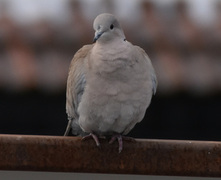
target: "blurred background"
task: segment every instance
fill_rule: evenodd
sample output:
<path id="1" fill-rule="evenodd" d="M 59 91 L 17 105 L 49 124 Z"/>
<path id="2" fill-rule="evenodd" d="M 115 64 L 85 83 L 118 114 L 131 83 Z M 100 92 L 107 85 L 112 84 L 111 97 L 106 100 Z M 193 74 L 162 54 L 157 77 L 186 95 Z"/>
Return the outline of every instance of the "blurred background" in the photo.
<path id="1" fill-rule="evenodd" d="M 221 1 L 217 0 L 148 0 L 130 0 L 61 0 L 0 0 L 0 133 L 11 134 L 56 135 L 63 135 L 67 122 L 65 110 L 65 100 L 66 82 L 69 64 L 75 52 L 85 44 L 91 44 L 94 34 L 92 26 L 93 20 L 98 14 L 106 12 L 115 14 L 122 24 L 127 40 L 142 47 L 150 57 L 156 70 L 159 83 L 157 94 L 153 98 L 152 103 L 147 112 L 144 120 L 133 129 L 129 135 L 140 138 L 183 139 L 208 140 L 221 140 L 221 19 Z"/>

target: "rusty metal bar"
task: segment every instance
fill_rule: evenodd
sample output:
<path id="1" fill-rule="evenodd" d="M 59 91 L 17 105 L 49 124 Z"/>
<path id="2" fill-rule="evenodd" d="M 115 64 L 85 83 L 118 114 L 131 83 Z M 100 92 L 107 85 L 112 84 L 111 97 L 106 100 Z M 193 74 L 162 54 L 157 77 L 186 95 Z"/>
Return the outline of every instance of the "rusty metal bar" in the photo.
<path id="1" fill-rule="evenodd" d="M 147 140 L 137 139 L 136 142 L 124 142 L 124 149 L 119 155 L 118 150 L 118 146 L 117 142 L 110 145 L 107 140 L 101 140 L 101 148 L 97 148 L 92 140 L 81 141 L 81 139 L 76 137 L 35 136 L 19 135 L 0 135 L 0 170 L 16 170 L 39 171 L 77 172 L 100 173 L 131 174 L 156 175 L 185 176 L 200 176 L 221 177 L 221 142 L 201 141 L 158 140 Z"/>

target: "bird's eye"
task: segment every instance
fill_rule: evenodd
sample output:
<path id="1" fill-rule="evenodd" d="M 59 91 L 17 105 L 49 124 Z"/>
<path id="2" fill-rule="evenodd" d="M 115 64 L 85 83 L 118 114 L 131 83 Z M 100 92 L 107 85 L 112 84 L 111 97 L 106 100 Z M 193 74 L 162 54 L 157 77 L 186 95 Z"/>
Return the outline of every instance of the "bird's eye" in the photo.
<path id="1" fill-rule="evenodd" d="M 112 23 L 110 26 L 111 31 L 114 27 L 114 25 Z"/>

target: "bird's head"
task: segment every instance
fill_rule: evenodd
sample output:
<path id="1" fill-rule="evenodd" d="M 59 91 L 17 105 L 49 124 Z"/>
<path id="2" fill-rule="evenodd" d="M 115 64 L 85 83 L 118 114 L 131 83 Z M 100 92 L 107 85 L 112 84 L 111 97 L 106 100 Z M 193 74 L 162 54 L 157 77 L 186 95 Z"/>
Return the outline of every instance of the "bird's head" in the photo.
<path id="1" fill-rule="evenodd" d="M 114 15 L 106 13 L 102 14 L 101 14 L 96 17 L 93 24 L 93 29 L 94 27 L 95 33 L 94 42 L 98 41 L 101 42 L 105 42 L 110 41 L 116 38 L 119 38 L 123 40 L 125 39 L 125 36 L 123 31 L 118 21 L 115 17 Z"/>

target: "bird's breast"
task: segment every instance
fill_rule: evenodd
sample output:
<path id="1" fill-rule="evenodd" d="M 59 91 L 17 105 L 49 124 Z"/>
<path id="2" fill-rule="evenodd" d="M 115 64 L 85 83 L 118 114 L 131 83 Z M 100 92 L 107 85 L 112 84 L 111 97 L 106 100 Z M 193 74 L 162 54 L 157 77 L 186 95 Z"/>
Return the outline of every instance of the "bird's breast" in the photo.
<path id="1" fill-rule="evenodd" d="M 79 121 L 82 128 L 87 132 L 95 131 L 100 132 L 110 131 L 123 132 L 125 127 L 127 127 L 130 123 L 134 121 L 138 122 L 142 119 L 146 109 L 150 102 L 152 92 L 149 86 L 148 74 L 146 70 L 141 70 L 144 69 L 142 65 L 135 61 L 126 54 L 122 53 L 111 57 L 102 55 L 102 59 L 97 52 L 95 57 L 88 59 L 88 66 L 86 76 L 86 86 L 78 109 L 80 117 Z"/>

